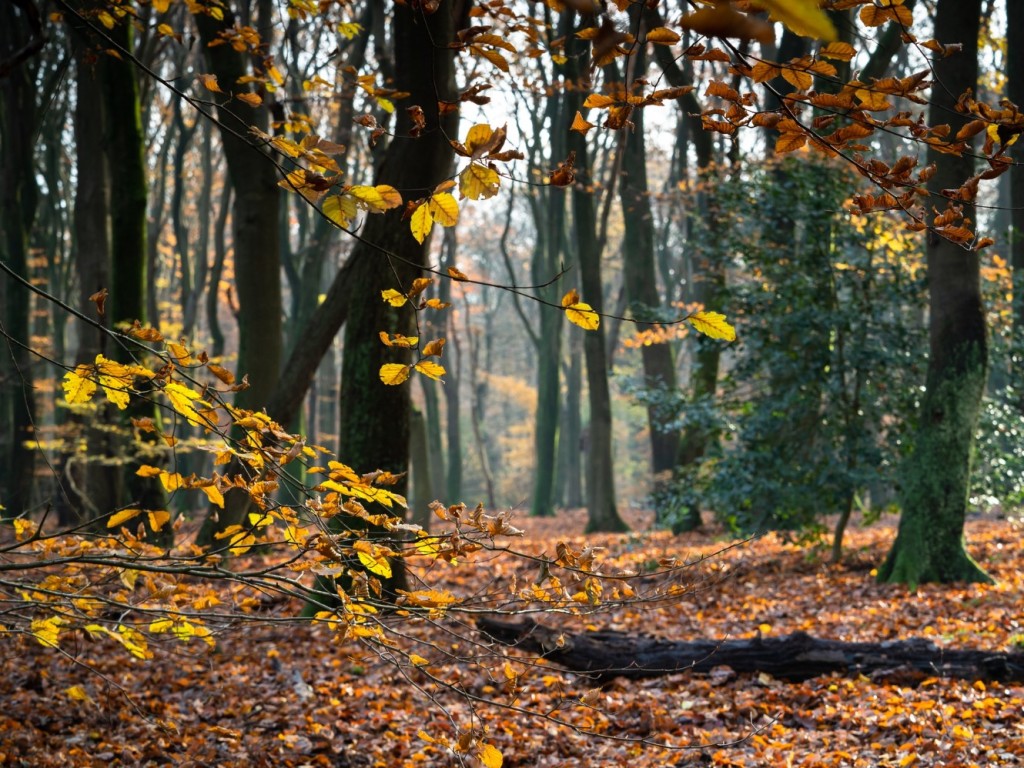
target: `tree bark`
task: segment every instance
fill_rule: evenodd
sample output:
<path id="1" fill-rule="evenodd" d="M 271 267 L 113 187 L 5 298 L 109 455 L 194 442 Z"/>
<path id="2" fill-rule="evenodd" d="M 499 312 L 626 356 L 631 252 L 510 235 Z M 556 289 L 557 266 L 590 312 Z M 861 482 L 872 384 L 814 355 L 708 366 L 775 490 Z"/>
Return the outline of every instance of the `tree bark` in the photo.
<path id="1" fill-rule="evenodd" d="M 408 290 L 426 262 L 429 240 L 418 244 L 399 210 L 368 217 L 352 256 L 351 288 L 359 300 L 351 302 L 346 323 L 340 399 L 341 416 L 339 438 L 341 458 L 361 473 L 380 469 L 398 474 L 407 472 L 409 459 L 410 381 L 397 386 L 386 386 L 379 378 L 380 367 L 387 363 L 410 364 L 410 351 L 381 344 L 378 334 L 382 331 L 415 335 L 414 316 L 411 306 L 396 308 L 380 299 L 382 289 Z M 437 100 L 454 101 L 454 51 L 446 45 L 453 39 L 460 3 L 443 3 L 433 15 L 398 3 L 393 10 L 396 88 L 411 95 L 407 103 L 421 106 L 426 123 L 420 137 L 412 138 L 413 122 L 407 109 L 398 109 L 394 135 L 377 174 L 377 183 L 387 183 L 401 190 L 408 201 L 426 196 L 451 173 L 453 151 L 448 139 L 457 134 L 458 116 L 454 111 L 441 115 Z M 393 562 L 393 577 L 385 588 L 399 588 L 405 582 L 401 559 Z M 404 494 L 405 481 L 393 489 Z"/>
<path id="2" fill-rule="evenodd" d="M 608 382 L 607 353 L 603 325 L 583 336 L 590 411 L 589 438 L 586 471 L 586 493 L 588 512 L 587 532 L 617 532 L 629 529 L 617 512 L 613 462 L 611 397 Z M 603 288 L 601 266 L 601 251 L 597 236 L 597 220 L 588 148 L 585 137 L 576 131 L 569 136 L 569 148 L 576 156 L 577 177 L 572 189 L 573 224 L 578 252 L 582 300 L 587 303 L 598 313 L 603 312 Z M 567 40 L 567 53 L 570 63 L 567 67 L 567 74 L 573 84 L 585 69 L 588 46 L 573 36 Z M 567 106 L 566 114 L 573 114 L 582 108 L 581 90 L 576 86 L 566 98 Z M 567 130 L 564 126 L 556 126 L 556 130 Z"/>
<path id="3" fill-rule="evenodd" d="M 987 327 L 980 286 L 979 252 L 963 248 L 929 230 L 926 249 L 930 316 L 930 356 L 914 450 L 902 469 L 901 498 L 902 510 L 897 538 L 879 573 L 879 580 L 914 585 L 925 582 L 992 581 L 965 549 L 963 529 L 966 512 L 973 441 L 987 374 Z M 982 0 L 939 0 L 935 22 L 936 40 L 962 43 L 962 52 L 933 62 L 934 80 L 929 117 L 930 124 L 950 123 L 953 136 L 966 120 L 954 107 L 959 96 L 977 85 L 977 43 Z M 961 156 L 944 155 L 929 147 L 927 160 L 938 168 L 927 187 L 934 197 L 941 198 L 941 189 L 956 189 L 973 174 L 973 161 L 968 152 Z"/>
<path id="4" fill-rule="evenodd" d="M 0 60 L 10 63 L 10 68 L 0 80 L 0 226 L 0 258 L 21 277 L 28 278 L 28 255 L 29 235 L 35 217 L 38 199 L 34 168 L 33 136 L 39 115 L 36 103 L 36 89 L 29 60 L 19 53 L 31 47 L 33 36 L 42 37 L 38 12 L 33 3 L 6 3 L 0 12 Z M 31 363 L 27 347 L 30 343 L 30 294 L 6 275 L 0 279 L 0 316 L 7 339 L 0 338 L 0 501 L 7 508 L 0 513 L 4 517 L 21 515 L 30 504 L 35 455 L 26 443 L 33 438 L 35 415 Z"/>
<path id="5" fill-rule="evenodd" d="M 543 658 L 572 671 L 584 673 L 604 684 L 617 677 L 632 679 L 656 677 L 683 672 L 707 673 L 719 666 L 730 666 L 736 673 L 764 672 L 778 678 L 796 682 L 827 674 L 851 676 L 865 675 L 910 686 L 932 676 L 1002 682 L 1024 682 L 1024 654 L 942 648 L 923 638 L 876 643 L 823 640 L 799 631 L 783 637 L 742 640 L 721 640 L 676 641 L 610 630 L 572 634 L 527 620 L 512 623 L 486 617 L 477 621 L 478 628 L 492 639 L 530 654 L 540 654 Z"/>

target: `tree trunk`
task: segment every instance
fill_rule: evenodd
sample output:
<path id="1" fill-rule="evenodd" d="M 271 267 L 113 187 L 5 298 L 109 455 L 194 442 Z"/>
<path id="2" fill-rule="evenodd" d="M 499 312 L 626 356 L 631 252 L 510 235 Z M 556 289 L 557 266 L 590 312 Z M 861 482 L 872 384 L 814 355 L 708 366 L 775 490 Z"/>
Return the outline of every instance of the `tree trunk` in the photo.
<path id="1" fill-rule="evenodd" d="M 644 109 L 633 112 L 634 129 L 622 129 L 619 139 L 624 144 L 620 191 L 624 225 L 623 260 L 623 276 L 630 313 L 635 320 L 653 322 L 663 320 L 655 266 L 655 234 L 646 167 L 647 157 L 644 130 Z M 658 403 L 658 398 L 649 399 L 646 408 L 652 460 L 651 464 L 656 483 L 664 482 L 676 464 L 679 445 L 679 430 L 663 427 L 671 418 Z M 674 393 L 677 386 L 672 348 L 669 343 L 642 345 L 641 350 L 645 391 L 652 393 Z M 647 68 L 642 49 L 635 55 L 636 74 L 642 76 Z"/>
<path id="2" fill-rule="evenodd" d="M 408 305 L 397 309 L 380 299 L 382 289 L 407 290 L 425 265 L 429 239 L 421 246 L 413 237 L 399 210 L 368 217 L 352 256 L 352 289 L 358 300 L 351 303 L 346 324 L 340 398 L 341 417 L 339 439 L 341 458 L 361 473 L 380 469 L 396 473 L 407 472 L 409 456 L 410 381 L 393 387 L 381 383 L 378 370 L 386 363 L 410 364 L 410 351 L 383 346 L 377 334 L 382 331 L 415 335 L 413 310 Z M 397 3 L 393 10 L 396 89 L 411 94 L 407 103 L 421 106 L 427 124 L 418 138 L 409 137 L 414 125 L 407 109 L 398 108 L 394 135 L 378 170 L 377 183 L 387 183 L 401 190 L 408 200 L 426 196 L 451 173 L 453 151 L 447 137 L 457 135 L 458 113 L 439 114 L 438 99 L 454 101 L 454 50 L 446 46 L 453 39 L 459 3 L 443 3 L 433 15 Z M 401 559 L 393 562 L 393 576 L 386 588 L 402 588 L 405 577 Z M 403 494 L 404 482 L 394 489 Z"/>
<path id="3" fill-rule="evenodd" d="M 1024 654 L 942 648 L 923 638 L 875 643 L 824 640 L 799 632 L 784 637 L 743 640 L 722 640 L 674 641 L 612 630 L 572 634 L 529 621 L 507 622 L 484 617 L 476 625 L 489 637 L 532 655 L 540 654 L 548 661 L 607 683 L 617 677 L 632 679 L 655 677 L 684 672 L 707 673 L 720 666 L 730 666 L 736 673 L 765 672 L 777 678 L 798 682 L 821 675 L 870 676 L 874 679 L 912 685 L 934 677 L 1005 682 L 1024 682 Z"/>
<path id="4" fill-rule="evenodd" d="M 4 517 L 21 515 L 30 505 L 35 452 L 25 444 L 34 438 L 35 410 L 30 356 L 27 347 L 31 343 L 29 321 L 30 293 L 5 274 L 0 280 L 0 317 L 7 340 L 0 340 L 0 475 L 0 502 L 5 508 L 0 513 Z M 19 276 L 28 279 L 28 237 L 36 214 L 38 195 L 35 179 L 33 138 L 37 121 L 36 88 L 28 61 L 21 61 L 0 82 L 0 229 L 0 258 Z M 34 3 L 17 8 L 14 3 L 6 3 L 0 13 L 0 59 L 9 59 L 31 39 L 34 26 L 40 36 L 38 15 L 28 18 L 35 9 Z"/>
<path id="5" fill-rule="evenodd" d="M 1010 222 L 1009 243 L 1013 280 L 1013 351 L 1015 361 L 1012 379 L 1017 390 L 1018 401 L 1024 411 L 1024 357 L 1019 353 L 1024 347 L 1024 174 L 1019 165 L 1007 175 L 1010 188 Z M 1024 3 L 1010 1 L 1007 5 L 1007 47 L 1006 90 L 1009 100 L 1024 110 Z M 1016 163 L 1024 162 L 1024 144 L 1020 140 L 1009 150 Z"/>
<path id="6" fill-rule="evenodd" d="M 629 530 L 617 512 L 612 451 L 612 409 L 608 379 L 607 354 L 603 325 L 583 336 L 590 411 L 589 450 L 587 455 L 586 488 L 588 515 L 587 532 L 615 532 Z M 597 221 L 588 149 L 585 136 L 573 131 L 569 139 L 569 149 L 576 154 L 577 177 L 572 189 L 573 220 L 579 261 L 582 300 L 587 303 L 598 313 L 603 312 L 603 289 L 601 266 L 601 251 L 597 237 Z M 566 69 L 572 83 L 586 67 L 586 44 L 572 36 L 567 40 L 567 54 L 571 63 Z M 574 114 L 583 107 L 580 88 L 574 88 L 568 97 L 566 114 Z M 564 126 L 556 126 L 556 130 L 567 130 Z"/>
<path id="7" fill-rule="evenodd" d="M 902 510 L 897 538 L 879 573 L 879 580 L 914 585 L 925 582 L 991 581 L 965 550 L 963 531 L 969 487 L 972 442 L 987 377 L 987 328 L 980 287 L 980 256 L 929 231 L 927 238 L 927 262 L 930 317 L 930 357 L 914 450 L 902 469 L 901 498 Z M 959 96 L 977 85 L 977 43 L 982 0 L 939 0 L 935 22 L 936 40 L 962 43 L 962 52 L 933 62 L 934 79 L 929 116 L 930 124 L 950 123 L 953 136 L 966 120 L 954 109 Z M 937 197 L 943 189 L 957 189 L 973 173 L 973 161 L 968 152 L 963 156 L 944 155 L 929 147 L 928 160 L 938 168 L 929 182 L 929 190 Z"/>

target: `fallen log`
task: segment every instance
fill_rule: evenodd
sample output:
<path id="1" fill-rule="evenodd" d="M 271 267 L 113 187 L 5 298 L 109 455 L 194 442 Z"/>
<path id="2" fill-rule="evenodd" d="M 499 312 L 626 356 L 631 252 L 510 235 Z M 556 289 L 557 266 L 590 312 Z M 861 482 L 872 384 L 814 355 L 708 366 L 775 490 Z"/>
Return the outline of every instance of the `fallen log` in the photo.
<path id="1" fill-rule="evenodd" d="M 647 678 L 682 672 L 704 673 L 720 666 L 728 666 L 738 673 L 763 672 L 783 680 L 800 681 L 834 672 L 846 676 L 861 674 L 880 680 L 895 681 L 910 685 L 929 677 L 1006 682 L 1024 682 L 1024 652 L 1008 653 L 966 649 L 944 649 L 923 638 L 877 642 L 846 642 L 816 638 L 802 631 L 781 637 L 758 637 L 753 639 L 676 641 L 610 630 L 572 634 L 531 621 L 506 621 L 485 617 L 478 620 L 477 627 L 495 641 L 540 656 L 568 670 L 583 673 L 603 684 L 616 677 Z"/>

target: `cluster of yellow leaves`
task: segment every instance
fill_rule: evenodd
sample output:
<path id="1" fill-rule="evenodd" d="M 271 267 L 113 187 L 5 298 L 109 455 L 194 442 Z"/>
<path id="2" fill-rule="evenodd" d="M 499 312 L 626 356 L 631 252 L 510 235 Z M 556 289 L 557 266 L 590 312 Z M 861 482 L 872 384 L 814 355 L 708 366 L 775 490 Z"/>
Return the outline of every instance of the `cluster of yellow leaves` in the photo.
<path id="1" fill-rule="evenodd" d="M 410 218 L 410 229 L 414 238 L 420 243 L 424 242 L 431 231 L 435 222 L 444 227 L 453 227 L 457 224 L 459 217 L 459 208 L 458 203 L 450 191 L 457 183 L 452 180 L 446 180 L 437 186 L 429 197 L 416 202 Z"/>
<path id="2" fill-rule="evenodd" d="M 500 768 L 503 764 L 503 755 L 497 748 L 481 739 L 481 734 L 475 729 L 468 729 L 459 734 L 459 738 L 453 742 L 443 735 L 434 737 L 422 730 L 418 733 L 419 738 L 431 745 L 436 745 L 447 751 L 449 750 L 459 755 L 474 755 L 485 768 Z"/>
<path id="3" fill-rule="evenodd" d="M 323 199 L 321 210 L 328 218 L 342 228 L 347 228 L 360 210 L 373 214 L 380 214 L 403 205 L 399 191 L 388 185 L 366 186 L 354 185 L 344 187 L 340 193 Z"/>
<path id="4" fill-rule="evenodd" d="M 446 338 L 438 338 L 427 343 L 419 351 L 419 359 L 414 363 L 387 363 L 381 366 L 379 373 L 380 380 L 386 385 L 397 386 L 407 381 L 413 369 L 434 380 L 440 380 L 446 372 L 443 365 L 428 358 L 441 357 Z M 406 305 L 409 301 L 417 298 L 434 282 L 434 278 L 416 278 L 407 292 L 402 293 L 394 289 L 382 290 L 382 300 L 397 308 Z M 379 334 L 381 341 L 386 347 L 396 349 L 416 349 L 420 341 L 419 337 L 410 337 L 399 333 L 393 335 L 381 330 Z M 428 308 L 435 309 L 445 309 L 451 305 L 435 298 L 425 298 L 415 307 L 419 310 Z M 464 275 L 455 268 L 450 268 L 449 272 L 453 279 L 466 279 Z"/>

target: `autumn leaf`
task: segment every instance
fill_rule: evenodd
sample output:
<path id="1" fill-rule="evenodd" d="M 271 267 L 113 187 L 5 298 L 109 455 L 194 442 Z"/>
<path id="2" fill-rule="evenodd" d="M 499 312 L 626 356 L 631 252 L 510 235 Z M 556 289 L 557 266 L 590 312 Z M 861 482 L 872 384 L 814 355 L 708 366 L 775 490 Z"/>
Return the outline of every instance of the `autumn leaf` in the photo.
<path id="1" fill-rule="evenodd" d="M 394 289 L 386 289 L 381 292 L 382 299 L 394 307 L 400 307 L 407 303 L 407 298 L 405 295 Z"/>
<path id="2" fill-rule="evenodd" d="M 140 514 L 142 510 L 137 508 L 128 508 L 111 515 L 106 524 L 106 528 L 116 528 L 133 519 Z"/>
<path id="3" fill-rule="evenodd" d="M 441 355 L 444 346 L 446 342 L 446 338 L 440 338 L 429 342 L 423 349 L 421 354 L 425 357 Z"/>
<path id="4" fill-rule="evenodd" d="M 566 293 L 562 299 L 562 305 L 570 322 L 586 330 L 598 330 L 600 323 L 600 317 L 589 304 L 580 301 L 577 290 L 573 289 Z"/>
<path id="5" fill-rule="evenodd" d="M 89 402 L 97 389 L 97 383 L 91 378 L 93 371 L 90 365 L 80 365 L 73 371 L 66 372 L 62 384 L 65 395 L 65 399 L 68 404 L 80 404 Z"/>
<path id="6" fill-rule="evenodd" d="M 198 414 L 195 405 L 207 405 L 200 397 L 198 393 L 186 386 L 174 381 L 168 381 L 164 386 L 163 391 L 174 410 L 185 418 L 188 423 L 194 426 L 209 427 L 213 425 L 205 416 Z"/>
<path id="7" fill-rule="evenodd" d="M 235 93 L 235 98 L 245 103 L 251 107 L 259 107 L 262 103 L 262 97 L 255 93 L 246 91 L 236 94 Z"/>
<path id="8" fill-rule="evenodd" d="M 409 378 L 411 366 L 395 363 L 389 364 L 385 364 L 380 368 L 379 375 L 380 380 L 386 385 L 391 386 L 399 385 L 405 382 Z"/>
<path id="9" fill-rule="evenodd" d="M 499 192 L 500 178 L 497 172 L 492 168 L 473 162 L 468 165 L 459 175 L 459 189 L 462 197 L 477 200 L 487 199 L 494 196 Z"/>
<path id="10" fill-rule="evenodd" d="M 208 90 L 215 93 L 224 93 L 219 86 L 216 75 L 210 74 L 199 74 L 198 78 L 204 87 Z"/>
<path id="11" fill-rule="evenodd" d="M 61 632 L 61 626 L 67 622 L 63 619 L 57 616 L 53 616 L 48 618 L 33 620 L 30 625 L 30 631 L 38 642 L 45 647 L 55 648 L 59 648 L 59 636 Z"/>
<path id="12" fill-rule="evenodd" d="M 501 768 L 503 764 L 503 755 L 497 748 L 490 744 L 482 743 L 478 746 L 477 757 L 486 768 Z"/>
<path id="13" fill-rule="evenodd" d="M 415 239 L 422 244 L 431 231 L 433 224 L 433 219 L 428 205 L 424 203 L 418 206 L 413 213 L 410 220 L 410 229 Z"/>
<path id="14" fill-rule="evenodd" d="M 691 315 L 687 319 L 696 330 L 710 338 L 723 339 L 730 342 L 736 339 L 735 328 L 729 324 L 723 314 L 710 311 L 699 311 Z"/>
<path id="15" fill-rule="evenodd" d="M 452 266 L 447 268 L 447 273 L 449 277 L 456 281 L 465 281 L 469 279 L 467 275 L 459 270 L 457 267 Z"/>
<path id="16" fill-rule="evenodd" d="M 836 41 L 838 36 L 835 28 L 825 12 L 820 8 L 818 0 L 756 0 L 756 4 L 768 11 L 771 18 L 781 23 L 792 31 L 799 35 L 827 41 Z"/>
<path id="17" fill-rule="evenodd" d="M 444 227 L 451 227 L 457 224 L 459 217 L 459 208 L 456 199 L 450 193 L 444 192 L 433 194 L 427 202 L 432 219 Z"/>
<path id="18" fill-rule="evenodd" d="M 384 578 L 391 578 L 392 574 L 392 570 L 386 555 L 386 551 L 367 541 L 356 541 L 353 547 L 361 564 L 370 572 Z"/>
<path id="19" fill-rule="evenodd" d="M 679 42 L 681 36 L 673 30 L 666 27 L 656 27 L 647 32 L 646 38 L 647 42 L 670 45 Z"/>
<path id="20" fill-rule="evenodd" d="M 590 130 L 594 128 L 595 124 L 588 122 L 578 110 L 570 127 L 570 130 L 585 135 Z"/>
<path id="21" fill-rule="evenodd" d="M 437 363 L 425 360 L 421 360 L 414 366 L 417 371 L 429 378 L 440 381 L 442 376 L 446 373 L 444 367 Z"/>

